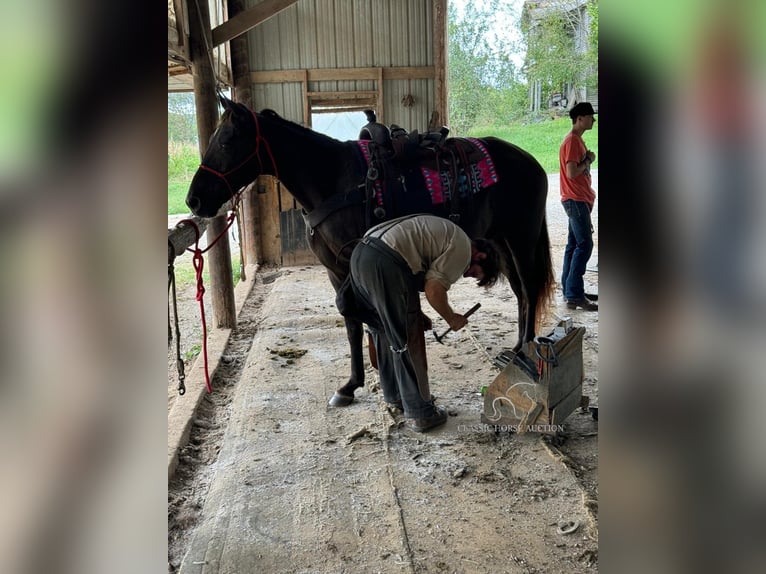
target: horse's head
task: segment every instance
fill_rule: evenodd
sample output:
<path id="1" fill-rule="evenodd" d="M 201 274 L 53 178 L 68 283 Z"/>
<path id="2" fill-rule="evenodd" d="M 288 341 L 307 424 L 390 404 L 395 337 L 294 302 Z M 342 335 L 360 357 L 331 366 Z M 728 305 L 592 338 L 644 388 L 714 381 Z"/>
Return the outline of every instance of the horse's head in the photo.
<path id="1" fill-rule="evenodd" d="M 221 96 L 220 100 L 225 110 L 217 128 L 212 136 L 199 169 L 193 177 L 186 199 L 186 204 L 196 216 L 213 217 L 223 204 L 233 197 L 239 189 L 253 181 L 260 173 L 257 116 L 246 107 Z"/>

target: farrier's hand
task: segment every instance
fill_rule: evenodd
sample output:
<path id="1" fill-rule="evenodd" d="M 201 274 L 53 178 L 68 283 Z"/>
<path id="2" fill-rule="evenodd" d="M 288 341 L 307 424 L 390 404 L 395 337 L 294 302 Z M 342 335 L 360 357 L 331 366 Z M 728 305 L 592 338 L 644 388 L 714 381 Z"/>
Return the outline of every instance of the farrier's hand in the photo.
<path id="1" fill-rule="evenodd" d="M 420 310 L 423 327 L 424 332 L 425 331 L 429 331 L 433 329 L 433 324 L 431 319 L 421 311 Z"/>
<path id="2" fill-rule="evenodd" d="M 586 156 L 590 161 L 591 163 L 595 162 L 596 157 L 595 153 L 589 150 L 586 152 Z"/>
<path id="3" fill-rule="evenodd" d="M 454 313 L 452 317 L 448 321 L 449 326 L 453 331 L 457 331 L 461 329 L 466 325 L 468 321 L 462 314 Z"/>

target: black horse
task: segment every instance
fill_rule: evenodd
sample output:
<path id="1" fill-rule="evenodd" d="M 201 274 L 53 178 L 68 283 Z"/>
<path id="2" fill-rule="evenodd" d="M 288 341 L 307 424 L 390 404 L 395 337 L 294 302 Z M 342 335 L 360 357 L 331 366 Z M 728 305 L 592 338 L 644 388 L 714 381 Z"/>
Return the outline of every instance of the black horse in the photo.
<path id="1" fill-rule="evenodd" d="M 307 213 L 307 238 L 311 249 L 326 268 L 333 287 L 337 290 L 349 272 L 350 254 L 356 242 L 370 226 L 380 222 L 373 214 L 374 201 L 369 201 L 368 168 L 361 157 L 358 142 L 341 142 L 286 120 L 269 110 L 257 114 L 241 104 L 221 97 L 224 112 L 192 183 L 185 201 L 194 214 L 210 218 L 242 188 L 262 174 L 273 175 L 282 181 Z M 458 223 L 471 238 L 483 237 L 493 241 L 501 254 L 503 274 L 507 277 L 518 302 L 519 330 L 514 350 L 534 339 L 537 326 L 550 300 L 554 286 L 549 240 L 545 216 L 547 189 L 547 174 L 530 154 L 514 145 L 490 136 L 480 140 L 493 162 L 498 181 L 461 203 Z M 363 338 L 362 322 L 346 318 L 345 322 L 351 351 L 351 376 L 347 383 L 336 391 L 330 403 L 337 406 L 351 404 L 355 390 L 364 385 Z M 431 213 L 446 217 L 456 208 L 443 205 L 428 208 Z M 388 219 L 406 214 L 390 212 L 382 216 Z M 424 212 L 421 204 L 415 212 Z"/>

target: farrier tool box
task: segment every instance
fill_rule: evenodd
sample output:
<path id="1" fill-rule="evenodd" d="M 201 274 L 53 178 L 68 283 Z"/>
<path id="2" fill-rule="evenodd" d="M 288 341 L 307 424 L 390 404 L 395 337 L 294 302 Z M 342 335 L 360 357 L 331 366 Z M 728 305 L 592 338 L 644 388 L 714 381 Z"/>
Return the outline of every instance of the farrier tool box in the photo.
<path id="1" fill-rule="evenodd" d="M 555 434 L 567 417 L 588 400 L 581 395 L 584 376 L 582 345 L 585 327 L 573 327 L 571 318 L 565 318 L 559 322 L 554 331 L 544 337 L 538 337 L 522 346 L 521 352 L 515 353 L 507 349 L 492 362 L 502 370 L 487 389 L 484 398 L 484 408 L 481 418 L 482 423 L 503 427 L 507 426 L 521 433 L 530 431 Z"/>

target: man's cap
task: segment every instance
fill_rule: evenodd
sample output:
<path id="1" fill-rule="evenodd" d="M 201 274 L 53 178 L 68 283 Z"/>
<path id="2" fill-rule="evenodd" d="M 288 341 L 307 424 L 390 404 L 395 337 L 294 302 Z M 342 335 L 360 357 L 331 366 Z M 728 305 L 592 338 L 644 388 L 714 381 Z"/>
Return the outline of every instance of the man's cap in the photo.
<path id="1" fill-rule="evenodd" d="M 573 120 L 580 116 L 594 115 L 596 113 L 593 108 L 590 102 L 580 102 L 571 108 L 569 112 L 569 117 Z"/>

